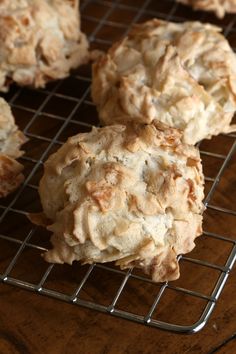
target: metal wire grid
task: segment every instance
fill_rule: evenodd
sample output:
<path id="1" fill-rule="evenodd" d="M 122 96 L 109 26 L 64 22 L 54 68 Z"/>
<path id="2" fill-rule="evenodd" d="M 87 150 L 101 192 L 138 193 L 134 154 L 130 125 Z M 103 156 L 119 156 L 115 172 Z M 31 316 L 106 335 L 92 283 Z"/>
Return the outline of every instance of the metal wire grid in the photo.
<path id="1" fill-rule="evenodd" d="M 20 260 L 25 250 L 31 249 L 41 253 L 47 249 L 33 240 L 39 229 L 31 226 L 18 238 L 13 220 L 14 236 L 9 226 L 4 232 L 4 226 L 0 234 L 0 241 L 5 242 L 11 247 L 15 246 L 15 252 L 11 257 L 7 258 L 0 276 L 1 281 L 13 285 L 45 295 L 96 310 L 162 329 L 185 333 L 199 331 L 206 323 L 218 299 L 236 259 L 236 241 L 233 237 L 207 231 L 204 232 L 205 236 L 215 241 L 227 243 L 230 249 L 223 266 L 190 256 L 186 257 L 179 257 L 180 264 L 186 262 L 195 266 L 204 268 L 203 277 L 211 270 L 216 270 L 218 275 L 210 293 L 206 295 L 205 291 L 188 290 L 188 286 L 178 286 L 174 283 L 154 284 L 147 278 L 132 270 L 125 272 L 119 270 L 110 265 L 91 265 L 86 268 L 75 265 L 76 273 L 79 267 L 85 270 L 72 292 L 54 290 L 46 284 L 56 265 L 50 265 L 40 276 L 38 280 L 33 282 L 22 280 L 20 275 L 14 277 L 14 271 L 19 265 Z M 13 88 L 6 97 L 10 103 L 17 117 L 30 116 L 26 123 L 22 123 L 24 132 L 31 140 L 32 153 L 26 147 L 26 153 L 21 162 L 31 165 L 30 171 L 22 187 L 14 194 L 1 202 L 0 207 L 1 214 L 0 221 L 2 225 L 11 223 L 8 216 L 12 213 L 16 216 L 24 217 L 27 212 L 27 208 L 31 209 L 38 200 L 36 193 L 37 185 L 42 169 L 43 162 L 52 151 L 62 144 L 67 137 L 79 131 L 89 130 L 93 124 L 98 124 L 98 121 L 90 121 L 86 110 L 90 110 L 95 113 L 95 108 L 89 96 L 91 78 L 86 68 L 74 74 L 71 78 L 51 84 L 44 90 L 35 91 L 21 88 Z M 86 31 L 86 25 L 90 24 L 90 40 L 93 46 L 107 47 L 111 45 L 112 40 L 104 39 L 101 34 L 107 36 L 112 28 L 112 36 L 125 34 L 133 23 L 155 16 L 176 21 L 187 20 L 186 16 L 180 16 L 182 6 L 170 0 L 164 2 L 142 1 L 99 1 L 86 0 L 82 2 L 81 9 Z M 184 306 L 184 297 L 203 300 L 204 305 L 199 316 L 190 324 L 177 324 L 170 321 L 164 321 L 154 315 L 170 289 L 177 295 Z M 230 140 L 230 147 L 226 154 L 202 150 L 202 156 L 217 159 L 220 164 L 215 177 L 206 177 L 206 181 L 211 184 L 205 200 L 205 204 L 209 210 L 213 210 L 225 215 L 236 216 L 236 211 L 221 207 L 210 203 L 222 176 L 230 161 L 236 148 L 236 136 L 232 134 L 226 137 Z M 92 276 L 99 269 L 103 274 L 109 272 L 109 278 L 120 276 L 113 298 L 105 305 L 95 301 L 85 300 L 81 296 Z M 144 289 L 152 285 L 153 297 L 145 313 L 141 315 L 136 311 L 129 311 L 126 302 L 122 309 L 117 305 L 131 280 L 139 282 Z M 128 13 L 133 18 L 127 23 L 120 22 L 114 20 L 114 15 L 119 12 Z M 48 129 L 49 121 L 56 125 L 55 132 L 52 128 L 51 135 L 46 134 L 44 129 L 38 130 L 38 121 Z M 224 26 L 224 34 L 228 35 L 234 32 L 234 18 Z M 80 113 L 84 114 L 81 106 L 86 106 L 85 119 L 81 119 Z M 42 145 L 42 150 L 34 156 L 35 148 Z M 26 205 L 20 203 L 29 196 L 30 201 L 26 200 Z M 29 262 L 25 268 L 32 267 Z M 70 89 L 72 80 L 74 87 Z M 202 20 L 208 15 L 204 14 Z M 76 90 L 80 91 L 79 97 Z M 182 279 L 184 284 L 187 279 Z M 154 11 L 151 4 L 154 3 Z"/>

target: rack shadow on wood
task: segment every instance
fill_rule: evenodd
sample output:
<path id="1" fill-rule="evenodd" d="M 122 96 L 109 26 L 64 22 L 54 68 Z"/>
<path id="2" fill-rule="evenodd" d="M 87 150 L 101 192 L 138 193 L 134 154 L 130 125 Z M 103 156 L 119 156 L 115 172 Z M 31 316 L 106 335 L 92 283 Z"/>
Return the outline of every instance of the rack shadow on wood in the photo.
<path id="1" fill-rule="evenodd" d="M 111 264 L 84 266 L 74 263 L 72 267 L 65 265 L 47 265 L 40 256 L 50 245 L 50 234 L 38 227 L 32 226 L 26 217 L 27 212 L 41 211 L 37 191 L 37 186 L 43 171 L 43 161 L 70 136 L 79 132 L 89 131 L 92 125 L 98 125 L 98 116 L 90 97 L 91 67 L 85 66 L 76 71 L 67 79 L 49 84 L 45 90 L 35 90 L 13 87 L 5 97 L 10 103 L 20 127 L 30 139 L 25 147 L 26 153 L 20 160 L 25 166 L 26 180 L 20 189 L 8 197 L 0 201 L 0 245 L 1 249 L 0 264 L 0 278 L 3 282 L 71 303 L 162 329 L 184 333 L 198 332 L 205 325 L 219 297 L 236 258 L 235 191 L 230 177 L 236 164 L 234 153 L 236 146 L 236 135 L 221 135 L 210 140 L 201 142 L 200 146 L 206 180 L 206 195 L 205 204 L 207 208 L 204 218 L 204 236 L 197 240 L 197 247 L 188 255 L 179 257 L 181 276 L 178 281 L 156 285 L 137 270 L 122 272 Z M 83 30 L 88 33 L 93 48 L 107 49 L 112 42 L 125 34 L 133 23 L 142 21 L 155 17 L 176 21 L 200 19 L 204 21 L 219 22 L 214 16 L 193 11 L 170 0 L 160 2 L 156 1 L 114 0 L 116 1 L 84 0 L 81 5 Z M 221 25 L 232 46 L 236 48 L 236 26 L 234 16 L 228 15 Z M 226 203 L 225 193 L 228 197 Z"/>

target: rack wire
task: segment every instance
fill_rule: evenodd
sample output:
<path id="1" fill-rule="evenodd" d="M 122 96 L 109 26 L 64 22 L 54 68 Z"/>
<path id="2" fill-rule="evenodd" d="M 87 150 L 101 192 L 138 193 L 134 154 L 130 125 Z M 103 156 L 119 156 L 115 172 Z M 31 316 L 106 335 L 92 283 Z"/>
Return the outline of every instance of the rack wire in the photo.
<path id="1" fill-rule="evenodd" d="M 25 166 L 26 179 L 20 189 L 8 197 L 0 201 L 0 245 L 1 249 L 0 264 L 0 278 L 2 282 L 16 286 L 71 303 L 158 328 L 177 332 L 188 333 L 196 332 L 203 328 L 217 302 L 236 259 L 236 239 L 235 220 L 236 212 L 234 208 L 235 192 L 232 181 L 227 177 L 235 166 L 234 154 L 236 147 L 236 134 L 221 135 L 209 141 L 203 141 L 200 146 L 206 180 L 206 197 L 205 202 L 206 208 L 204 225 L 204 237 L 199 237 L 195 250 L 188 255 L 179 257 L 181 276 L 177 282 L 156 284 L 136 270 L 120 271 L 111 264 L 101 265 L 81 266 L 77 263 L 70 267 L 66 265 L 48 265 L 41 259 L 40 254 L 50 247 L 49 234 L 39 227 L 32 226 L 26 217 L 27 212 L 40 211 L 37 186 L 43 170 L 43 163 L 51 153 L 57 149 L 68 137 L 79 132 L 89 131 L 92 125 L 98 125 L 97 113 L 90 97 L 90 85 L 91 79 L 90 68 L 86 66 L 80 68 L 67 79 L 51 83 L 43 90 L 35 90 L 13 87 L 5 97 L 11 105 L 18 124 L 29 138 L 25 148 L 26 153 L 20 160 Z M 92 47 L 106 49 L 116 40 L 126 34 L 132 24 L 156 17 L 172 21 L 197 20 L 219 23 L 231 44 L 235 48 L 236 32 L 236 17 L 228 15 L 221 23 L 207 13 L 196 12 L 171 0 L 160 1 L 142 0 L 116 0 L 112 1 L 84 0 L 81 5 L 83 31 L 88 32 Z M 226 188 L 231 196 L 228 204 L 222 196 Z M 217 218 L 217 223 L 211 221 Z"/>

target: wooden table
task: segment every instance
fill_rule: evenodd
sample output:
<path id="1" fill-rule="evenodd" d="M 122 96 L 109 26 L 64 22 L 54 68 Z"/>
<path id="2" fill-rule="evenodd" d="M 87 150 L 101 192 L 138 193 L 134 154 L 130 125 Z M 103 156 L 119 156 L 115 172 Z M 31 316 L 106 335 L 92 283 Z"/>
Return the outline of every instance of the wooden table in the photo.
<path id="1" fill-rule="evenodd" d="M 153 354 L 157 353 L 170 354 L 207 354 L 214 353 L 236 354 L 236 267 L 231 273 L 214 311 L 205 328 L 197 334 L 183 335 L 162 331 L 69 304 L 4 284 L 0 284 L 0 354 L 17 353 L 78 354 Z M 0 238 L 0 274 L 4 273 L 12 258 L 31 229 L 31 225 L 24 214 L 30 211 L 40 211 L 40 205 L 36 187 L 42 174 L 42 164 L 36 160 L 44 159 L 72 134 L 90 129 L 82 123 L 97 124 L 98 120 L 95 109 L 91 104 L 88 90 L 90 74 L 90 68 L 81 68 L 76 75 L 61 82 L 48 85 L 46 90 L 39 91 L 12 88 L 6 98 L 11 101 L 18 124 L 22 130 L 28 125 L 27 132 L 30 140 L 25 146 L 25 156 L 22 160 L 25 166 L 25 174 L 33 176 L 18 198 L 14 201 L 17 192 L 0 202 L 1 207 L 12 205 L 0 225 L 0 234 L 10 236 L 15 242 Z M 85 30 L 96 38 L 91 46 L 106 49 L 109 45 L 108 39 L 115 40 L 123 34 L 131 22 L 145 20 L 152 17 L 155 11 L 164 18 L 170 13 L 190 19 L 199 19 L 199 14 L 180 6 L 171 12 L 175 3 L 169 0 L 165 2 L 150 1 L 146 8 L 142 8 L 144 1 L 119 1 L 129 7 L 114 7 L 114 2 L 95 3 L 84 0 L 83 14 L 87 16 L 84 20 Z M 220 136 L 201 144 L 201 149 L 208 154 L 202 153 L 204 172 L 208 179 L 206 183 L 206 195 L 236 137 Z M 185 299 L 183 294 L 169 293 L 165 302 L 158 306 L 156 316 L 162 319 L 184 323 L 188 320 L 190 325 L 197 314 L 199 305 L 193 299 Z M 36 284 L 43 274 L 47 266 L 40 256 L 40 251 L 26 246 L 9 276 Z M 181 266 L 181 278 L 173 284 L 200 292 L 210 292 L 217 278 L 217 273 L 205 267 L 199 267 L 183 262 Z M 120 280 L 107 272 L 98 271 L 81 292 L 81 297 L 87 300 L 107 304 L 114 295 Z M 144 314 L 151 304 L 158 285 L 138 283 L 134 280 L 128 283 L 124 298 L 120 300 L 119 305 Z M 235 211 L 236 189 L 235 185 L 236 163 L 235 155 L 227 167 L 211 199 L 210 204 Z M 189 256 L 223 266 L 229 254 L 231 245 L 204 235 L 197 240 L 197 246 Z M 87 269 L 76 264 L 71 267 L 56 266 L 47 280 L 47 286 L 63 292 L 72 292 Z M 204 230 L 236 239 L 236 217 L 208 208 L 204 218 Z M 49 234 L 38 228 L 29 241 L 41 247 L 50 247 Z M 233 32 L 228 31 L 230 41 L 233 46 L 236 38 Z M 233 17 L 228 17 L 221 22 L 226 28 Z M 220 22 L 212 16 L 207 15 L 211 22 Z M 52 143 L 52 139 L 57 133 L 57 140 Z M 69 124 L 63 125 L 70 115 Z M 48 101 L 49 92 L 54 92 Z"/>
<path id="2" fill-rule="evenodd" d="M 156 353 L 171 354 L 206 354 L 215 352 L 219 354 L 232 354 L 236 352 L 236 339 L 230 340 L 232 335 L 236 336 L 236 284 L 235 280 L 236 268 L 230 278 L 215 311 L 206 327 L 199 333 L 192 335 L 180 335 L 166 332 L 134 323 L 70 305 L 5 285 L 1 285 L 0 290 L 1 305 L 0 310 L 0 354 L 14 354 L 18 353 L 25 354 L 31 353 L 63 354 L 77 353 L 82 354 L 150 354 Z M 223 345 L 217 352 L 213 350 Z"/>
<path id="3" fill-rule="evenodd" d="M 208 354 L 212 353 L 227 354 L 236 354 L 236 267 L 234 267 L 212 315 L 204 329 L 197 334 L 183 335 L 166 332 L 79 307 L 4 284 L 0 284 L 0 354 L 28 353 L 67 354 L 75 353 L 88 354 L 149 354 L 157 353 L 170 354 Z M 213 201 L 219 205 L 230 207 L 235 205 L 235 187 L 236 156 L 234 156 L 220 183 Z M 12 275 L 18 278 L 34 282 L 45 266 L 42 260 L 39 266 L 40 256 L 27 249 L 24 255 L 13 270 Z M 104 275 L 106 281 L 110 284 L 107 288 L 101 273 L 89 285 L 81 295 L 90 300 L 102 301 L 104 293 L 108 299 L 113 293 L 116 281 Z M 221 243 L 219 248 L 204 236 L 198 239 L 197 246 L 190 256 L 203 257 L 210 255 L 210 260 L 216 264 L 223 264 L 226 250 Z M 206 211 L 205 226 L 208 230 L 229 234 L 235 237 L 236 233 L 236 225 L 233 218 L 226 219 L 220 214 L 213 211 Z M 72 269 L 68 266 L 65 270 L 59 267 L 47 285 L 55 286 L 59 281 L 61 289 L 72 290 L 74 283 L 78 280 L 76 275 L 86 270 L 78 265 L 74 265 Z M 189 277 L 188 284 L 190 288 L 199 282 L 199 273 L 202 289 L 207 288 L 208 284 L 212 279 L 206 271 L 198 273 L 190 272 L 184 268 L 181 275 L 180 282 L 186 283 L 186 278 Z M 149 297 L 144 289 L 131 284 L 128 289 L 135 307 L 145 308 L 145 302 L 149 302 Z M 175 310 L 178 314 L 177 302 L 181 312 L 184 310 L 182 299 L 177 298 L 167 300 L 161 315 L 171 316 Z M 0 269 L 6 266 L 15 250 L 10 251 L 9 246 L 0 241 L 2 253 L 0 264 Z M 4 225 L 4 233 L 12 234 L 16 228 L 9 221 Z M 19 236 L 27 223 L 23 218 L 18 229 Z M 196 310 L 196 304 L 188 306 L 189 316 Z M 44 243 L 44 235 L 41 230 L 35 240 L 41 236 Z M 224 137 L 218 137 L 216 141 Z M 188 314 L 184 317 L 188 318 Z"/>
<path id="4" fill-rule="evenodd" d="M 194 353 L 198 354 L 219 353 L 231 354 L 236 353 L 236 333 L 236 267 L 231 273 L 210 320 L 202 331 L 196 334 L 182 335 L 166 332 L 79 307 L 4 284 L 0 285 L 0 354 L 21 353 L 49 353 L 116 354 L 123 353 L 140 354 L 152 353 L 175 354 Z M 24 192 L 3 220 L 1 226 L 1 234 L 8 235 L 17 239 L 23 239 L 32 226 L 23 213 L 19 214 L 13 208 L 18 208 L 24 212 L 40 209 L 40 204 L 34 188 L 25 187 Z M 40 256 L 40 251 L 27 247 L 10 273 L 13 277 L 37 284 L 47 266 Z M 119 279 L 101 272 L 94 276 L 81 293 L 83 299 L 108 304 L 119 284 Z M 236 190 L 235 186 L 236 156 L 234 155 L 225 171 L 211 200 L 211 204 L 235 210 Z M 189 256 L 209 261 L 214 264 L 223 265 L 230 251 L 228 243 L 215 240 L 206 236 L 197 239 L 197 246 Z M 192 268 L 185 264 L 181 269 L 181 278 L 172 284 L 204 292 L 216 281 L 216 274 L 206 267 Z M 158 316 L 172 320 L 173 316 L 183 322 L 189 319 L 190 323 L 197 313 L 198 305 L 187 298 L 186 304 L 181 293 L 174 296 L 169 296 L 158 312 Z M 128 285 L 126 297 L 120 305 L 129 307 L 131 311 L 145 311 L 153 299 L 156 285 L 139 283 L 132 282 Z M 74 263 L 73 267 L 56 266 L 55 271 L 48 280 L 47 286 L 65 292 L 72 291 L 87 269 Z M 209 209 L 205 212 L 204 229 L 236 239 L 235 216 L 226 214 Z M 204 141 L 200 147 L 205 151 L 215 151 L 221 154 L 227 153 L 234 140 L 234 137 L 220 136 L 210 141 Z M 4 271 L 20 245 L 0 239 L 1 254 L 0 261 L 0 272 Z M 224 159 L 213 159 L 203 154 L 204 171 L 206 175 L 215 176 Z M 32 237 L 31 242 L 43 246 L 49 247 L 49 235 L 39 228 Z M 44 142 L 30 140 L 31 149 L 26 149 L 26 157 L 33 152 L 44 149 Z M 21 122 L 22 112 L 14 108 L 19 122 Z M 2 202 L 8 204 L 14 199 L 14 194 Z M 213 182 L 206 182 L 206 194 L 210 188 Z M 34 175 L 34 179 L 39 179 L 41 172 Z M 22 160 L 28 169 L 27 160 Z"/>

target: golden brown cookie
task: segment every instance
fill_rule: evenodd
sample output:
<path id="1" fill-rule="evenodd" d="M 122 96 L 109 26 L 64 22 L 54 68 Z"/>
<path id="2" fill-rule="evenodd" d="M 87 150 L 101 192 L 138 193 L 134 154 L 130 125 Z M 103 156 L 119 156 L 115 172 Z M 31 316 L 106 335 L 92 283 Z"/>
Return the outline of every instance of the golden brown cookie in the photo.
<path id="1" fill-rule="evenodd" d="M 132 121 L 149 124 L 156 119 L 169 126 L 182 129 L 185 143 L 194 144 L 202 139 L 221 133 L 227 133 L 236 129 L 236 126 L 229 126 L 236 108 L 236 57 L 225 38 L 220 33 L 220 29 L 215 26 L 198 22 L 172 23 L 155 19 L 135 26 L 125 38 L 112 46 L 108 53 L 101 57 L 93 66 L 92 96 L 98 110 L 102 124 L 113 124 L 117 122 L 123 124 Z"/>
<path id="2" fill-rule="evenodd" d="M 224 17 L 226 13 L 236 13 L 236 0 L 176 0 L 179 2 L 188 5 L 192 6 L 195 10 L 211 11 L 215 13 L 217 17 L 222 18 Z"/>
<path id="3" fill-rule="evenodd" d="M 18 128 L 15 123 L 14 119 L 9 106 L 4 99 L 0 98 L 0 197 L 3 197 L 13 191 L 23 182 L 24 178 L 23 173 L 22 175 L 23 166 L 15 160 L 22 155 L 22 151 L 20 151 L 20 146 L 27 140 L 23 134 Z"/>
<path id="4" fill-rule="evenodd" d="M 86 37 L 80 30 L 80 21 L 78 7 L 79 0 L 1 0 L 0 6 L 0 91 L 7 91 L 10 83 L 13 81 L 20 85 L 28 85 L 36 87 L 44 87 L 47 81 L 66 77 L 71 69 L 77 67 L 88 59 L 88 45 Z"/>
<path id="5" fill-rule="evenodd" d="M 55 154 L 51 155 L 45 165 L 45 171 L 40 183 L 39 191 L 44 213 L 31 218 L 33 222 L 46 226 L 53 234 L 51 241 L 54 247 L 43 256 L 49 262 L 70 264 L 75 260 L 79 260 L 83 263 L 106 262 L 114 261 L 123 269 L 134 267 L 140 268 L 155 281 L 173 280 L 179 278 L 179 266 L 176 258 L 178 254 L 190 252 L 194 247 L 194 239 L 202 233 L 203 191 L 203 179 L 202 168 L 198 150 L 194 147 L 182 143 L 179 131 L 169 128 L 159 123 L 154 125 L 137 125 L 132 126 L 115 125 L 102 128 L 95 128 L 89 133 L 79 134 L 70 138 Z"/>

